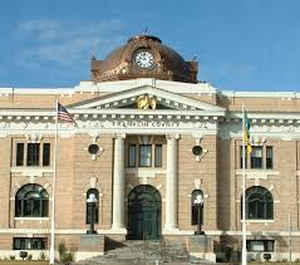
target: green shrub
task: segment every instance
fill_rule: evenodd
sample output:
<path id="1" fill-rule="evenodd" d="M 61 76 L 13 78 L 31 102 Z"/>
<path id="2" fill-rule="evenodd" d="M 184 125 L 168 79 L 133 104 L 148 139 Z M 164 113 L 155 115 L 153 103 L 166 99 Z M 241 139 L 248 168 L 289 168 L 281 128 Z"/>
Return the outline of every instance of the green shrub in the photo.
<path id="1" fill-rule="evenodd" d="M 44 252 L 41 252 L 39 258 L 39 260 L 44 261 L 46 260 L 46 256 Z"/>
<path id="2" fill-rule="evenodd" d="M 64 253 L 66 254 L 64 255 L 62 260 L 60 260 L 64 263 L 63 264 L 67 265 L 71 264 L 74 259 L 74 257 L 73 253 L 69 252 L 68 253 Z"/>
<path id="3" fill-rule="evenodd" d="M 29 254 L 27 258 L 27 260 L 32 260 L 32 254 Z"/>
<path id="4" fill-rule="evenodd" d="M 59 245 L 58 249 L 59 253 L 60 260 L 63 264 L 67 265 L 71 264 L 71 263 L 74 259 L 74 254 L 69 251 L 68 250 L 66 247 L 64 242 L 61 242 Z"/>
<path id="5" fill-rule="evenodd" d="M 13 255 L 11 255 L 10 258 L 10 260 L 15 260 L 15 256 Z"/>
<path id="6" fill-rule="evenodd" d="M 58 249 L 60 258 L 64 255 L 65 255 L 65 254 L 67 251 L 67 249 L 64 242 L 61 242 L 59 245 Z"/>

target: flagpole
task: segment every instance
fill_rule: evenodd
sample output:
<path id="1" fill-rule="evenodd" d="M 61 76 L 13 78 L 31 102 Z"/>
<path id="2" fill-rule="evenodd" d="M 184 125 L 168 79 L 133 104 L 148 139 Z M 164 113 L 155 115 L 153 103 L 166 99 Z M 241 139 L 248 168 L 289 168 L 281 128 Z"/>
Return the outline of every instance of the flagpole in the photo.
<path id="1" fill-rule="evenodd" d="M 50 264 L 54 264 L 55 258 L 55 193 L 56 181 L 57 167 L 56 163 L 57 161 L 56 156 L 57 158 L 57 150 L 58 130 L 58 100 L 56 97 L 55 106 L 56 113 L 55 126 L 55 139 L 54 150 L 53 165 L 54 173 L 53 171 L 52 191 L 52 202 L 51 221 L 51 238 L 50 243 L 51 241 L 49 258 L 50 260 Z"/>
<path id="2" fill-rule="evenodd" d="M 246 239 L 246 194 L 245 189 L 246 191 L 246 149 L 245 144 L 246 144 L 245 140 L 245 136 L 246 124 L 244 104 L 242 106 L 242 117 L 243 115 L 242 124 L 242 136 L 243 140 L 242 151 L 243 160 L 242 158 L 243 175 L 242 173 L 243 180 L 242 189 L 242 214 L 243 218 L 242 219 L 242 265 L 247 265 L 247 258 Z"/>

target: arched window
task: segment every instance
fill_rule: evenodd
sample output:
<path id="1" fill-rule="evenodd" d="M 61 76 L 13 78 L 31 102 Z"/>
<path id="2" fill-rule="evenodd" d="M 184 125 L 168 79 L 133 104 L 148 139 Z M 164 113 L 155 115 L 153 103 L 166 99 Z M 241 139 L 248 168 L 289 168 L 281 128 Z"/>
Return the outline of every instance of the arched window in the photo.
<path id="1" fill-rule="evenodd" d="M 271 192 L 265 188 L 260 186 L 254 186 L 256 187 L 251 187 L 246 190 L 246 219 L 273 219 L 273 198 Z M 242 213 L 242 203 L 241 205 L 241 213 Z M 242 218 L 242 214 L 241 214 L 241 218 Z"/>
<path id="2" fill-rule="evenodd" d="M 88 190 L 87 193 L 86 199 L 88 199 L 92 196 L 96 196 L 94 197 L 98 200 L 97 201 L 96 205 L 93 206 L 92 204 L 87 202 L 86 205 L 86 224 L 91 224 L 93 210 L 94 208 L 94 224 L 98 224 L 99 216 L 99 206 L 98 208 L 99 202 L 99 193 L 97 189 L 92 188 Z"/>
<path id="3" fill-rule="evenodd" d="M 15 217 L 47 217 L 48 213 L 49 197 L 47 191 L 41 186 L 37 184 L 28 184 L 20 188 L 16 195 L 15 202 Z"/>
<path id="4" fill-rule="evenodd" d="M 192 210 L 192 225 L 203 224 L 203 210 L 204 196 L 202 191 L 197 189 L 192 192 L 191 200 Z"/>

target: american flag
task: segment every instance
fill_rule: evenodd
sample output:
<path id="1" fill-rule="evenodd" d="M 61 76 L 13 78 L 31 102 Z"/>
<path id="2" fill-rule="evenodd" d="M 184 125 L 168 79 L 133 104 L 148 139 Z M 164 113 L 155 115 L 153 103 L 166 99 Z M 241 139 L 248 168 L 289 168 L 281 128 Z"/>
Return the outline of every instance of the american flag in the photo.
<path id="1" fill-rule="evenodd" d="M 66 109 L 65 107 L 58 102 L 57 101 L 58 106 L 57 107 L 57 119 L 60 120 L 68 122 L 72 122 L 73 123 L 75 122 L 71 115 Z"/>

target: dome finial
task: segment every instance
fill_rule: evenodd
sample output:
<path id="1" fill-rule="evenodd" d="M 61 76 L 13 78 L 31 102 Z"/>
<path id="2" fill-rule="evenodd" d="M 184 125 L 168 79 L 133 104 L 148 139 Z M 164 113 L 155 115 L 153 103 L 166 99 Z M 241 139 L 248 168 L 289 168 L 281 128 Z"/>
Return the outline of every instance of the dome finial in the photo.
<path id="1" fill-rule="evenodd" d="M 150 29 L 149 26 L 146 26 L 145 30 L 141 33 L 144 35 L 148 35 L 150 33 Z"/>

